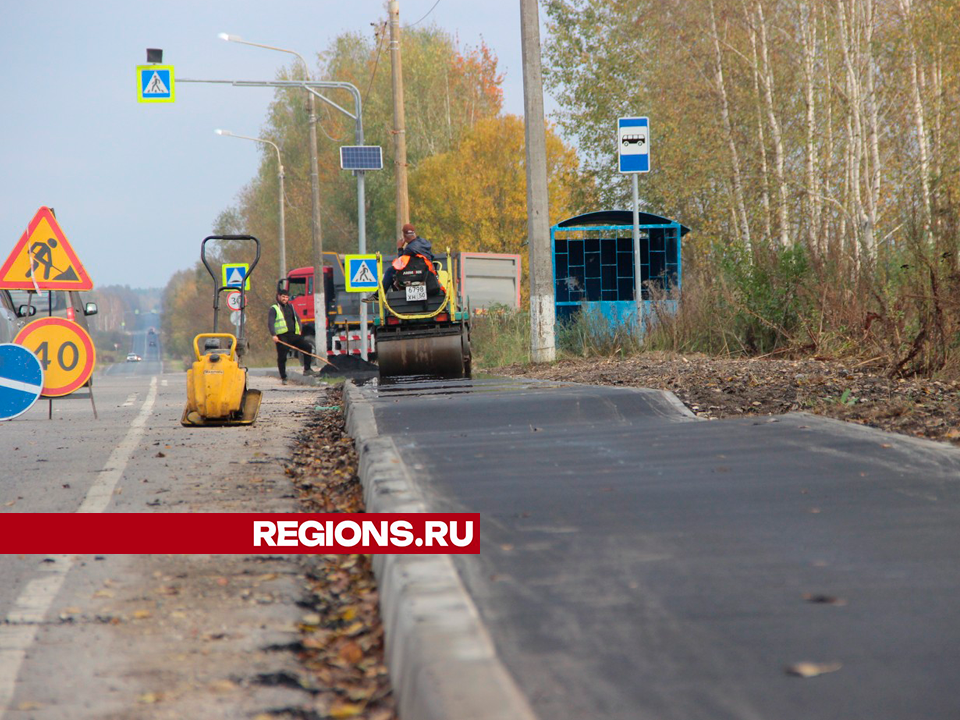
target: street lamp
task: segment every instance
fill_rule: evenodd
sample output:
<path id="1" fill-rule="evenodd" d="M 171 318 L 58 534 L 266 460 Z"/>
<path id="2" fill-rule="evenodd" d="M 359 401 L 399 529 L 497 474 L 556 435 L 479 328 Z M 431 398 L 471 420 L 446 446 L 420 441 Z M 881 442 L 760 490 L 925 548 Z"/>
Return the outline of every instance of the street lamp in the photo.
<path id="1" fill-rule="evenodd" d="M 323 261 L 320 213 L 320 199 L 318 169 L 317 130 L 316 129 L 317 121 L 314 94 L 308 90 L 308 102 L 311 168 L 313 249 L 314 249 L 314 296 L 315 318 L 315 336 L 318 349 L 326 349 L 327 318 L 325 310 L 326 306 L 323 279 Z M 223 40 L 295 55 L 303 64 L 308 80 L 310 73 L 309 66 L 303 56 L 296 51 L 243 40 L 240 36 L 219 32 L 218 37 Z"/>
<path id="2" fill-rule="evenodd" d="M 284 172 L 280 150 L 276 143 L 264 138 L 259 138 L 240 135 L 227 130 L 217 129 L 215 133 L 221 136 L 240 138 L 272 146 L 276 152 L 278 160 L 279 198 L 279 274 L 281 282 L 286 276 L 287 272 L 285 242 L 284 179 Z"/>

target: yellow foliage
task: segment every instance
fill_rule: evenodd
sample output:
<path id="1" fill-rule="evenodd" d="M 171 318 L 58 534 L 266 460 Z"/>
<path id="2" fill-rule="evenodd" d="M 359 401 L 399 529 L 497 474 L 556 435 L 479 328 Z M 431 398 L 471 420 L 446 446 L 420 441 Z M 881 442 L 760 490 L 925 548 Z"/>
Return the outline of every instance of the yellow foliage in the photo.
<path id="1" fill-rule="evenodd" d="M 431 156 L 420 163 L 410 178 L 411 219 L 422 236 L 431 240 L 436 251 L 442 251 L 448 246 L 453 250 L 526 254 L 527 229 L 526 180 L 523 119 L 513 114 L 478 121 L 464 136 L 458 148 L 447 153 Z M 571 214 L 577 179 L 578 161 L 574 150 L 566 147 L 552 129 L 547 130 L 549 208 L 551 224 Z"/>

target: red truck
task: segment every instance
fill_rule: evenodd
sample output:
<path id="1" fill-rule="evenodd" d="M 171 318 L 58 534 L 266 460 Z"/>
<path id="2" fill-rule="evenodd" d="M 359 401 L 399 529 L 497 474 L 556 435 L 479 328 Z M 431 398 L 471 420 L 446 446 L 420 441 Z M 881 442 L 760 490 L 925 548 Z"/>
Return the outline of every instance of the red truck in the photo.
<path id="1" fill-rule="evenodd" d="M 326 349 L 328 355 L 360 355 L 360 313 L 362 293 L 347 293 L 343 265 L 343 257 L 336 254 L 325 252 L 323 274 L 327 321 L 327 336 Z M 301 323 L 305 339 L 316 349 L 317 345 L 315 338 L 314 270 L 312 266 L 291 269 L 280 286 L 289 292 L 292 304 Z M 371 331 L 368 335 L 368 348 L 373 352 L 373 336 Z"/>

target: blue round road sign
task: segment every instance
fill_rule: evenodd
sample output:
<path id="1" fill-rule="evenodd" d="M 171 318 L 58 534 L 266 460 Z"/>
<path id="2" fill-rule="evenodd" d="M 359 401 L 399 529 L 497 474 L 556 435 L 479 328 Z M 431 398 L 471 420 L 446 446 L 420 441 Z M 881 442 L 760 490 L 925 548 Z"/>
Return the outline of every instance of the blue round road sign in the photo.
<path id="1" fill-rule="evenodd" d="M 38 399 L 43 389 L 43 368 L 38 358 L 29 349 L 13 344 L 0 344 L 0 420 L 12 419 L 27 411 Z"/>

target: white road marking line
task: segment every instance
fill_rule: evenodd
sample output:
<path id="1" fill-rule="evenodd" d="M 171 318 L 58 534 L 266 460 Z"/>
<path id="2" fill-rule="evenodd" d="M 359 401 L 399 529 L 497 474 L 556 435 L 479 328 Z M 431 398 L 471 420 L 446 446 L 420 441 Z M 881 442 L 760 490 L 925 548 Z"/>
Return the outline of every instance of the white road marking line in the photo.
<path id="1" fill-rule="evenodd" d="M 136 398 L 136 393 L 132 394 L 131 393 L 121 407 L 129 407 L 135 402 Z"/>
<path id="2" fill-rule="evenodd" d="M 16 601 L 13 610 L 6 616 L 4 625 L 0 625 L 0 720 L 4 715 L 14 694 L 16 680 L 27 651 L 34 642 L 40 626 L 53 600 L 60 590 L 72 563 L 70 556 L 66 555 L 47 556 L 53 563 L 45 563 L 40 569 L 45 574 L 30 581 Z"/>
<path id="3" fill-rule="evenodd" d="M 40 569 L 44 575 L 29 581 L 0 626 L 0 720 L 2 720 L 14 695 L 16 681 L 27 652 L 34 642 L 40 626 L 60 590 L 73 563 L 71 555 L 53 555 L 44 557 L 54 562 L 43 564 Z M 151 412 L 157 396 L 157 377 L 151 379 L 150 388 L 139 413 L 124 438 L 111 454 L 77 511 L 88 513 L 103 512 L 109 503 L 116 485 L 144 432 L 144 425 Z"/>
<path id="4" fill-rule="evenodd" d="M 77 512 L 84 513 L 94 513 L 103 512 L 109 504 L 116 486 L 132 453 L 144 432 L 144 425 L 151 412 L 157 396 L 157 377 L 153 376 L 149 390 L 139 413 L 132 423 L 126 436 L 116 447 L 86 495 Z"/>

